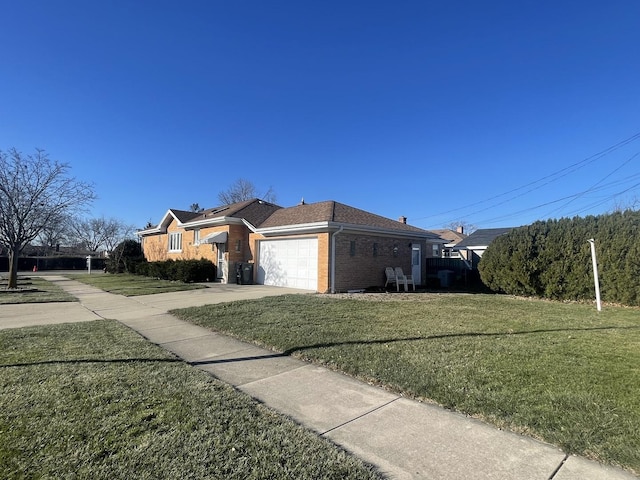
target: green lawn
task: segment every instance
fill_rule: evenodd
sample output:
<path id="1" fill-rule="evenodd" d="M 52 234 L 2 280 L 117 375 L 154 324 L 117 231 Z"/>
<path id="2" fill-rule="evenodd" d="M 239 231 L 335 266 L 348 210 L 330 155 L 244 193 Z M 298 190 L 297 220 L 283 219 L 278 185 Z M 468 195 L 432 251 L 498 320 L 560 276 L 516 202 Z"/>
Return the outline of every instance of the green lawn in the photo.
<path id="1" fill-rule="evenodd" d="M 176 359 L 113 320 L 0 331 L 0 479 L 66 478 L 117 479 L 251 479 L 274 478 L 317 479 L 366 479 L 381 478 L 369 467 L 322 438 L 263 406 L 245 395 Z"/>
<path id="2" fill-rule="evenodd" d="M 188 284 L 183 282 L 162 280 L 153 278 L 130 274 L 99 274 L 92 275 L 83 274 L 75 275 L 66 275 L 71 279 L 91 285 L 111 293 L 127 296 L 147 295 L 152 294 L 206 288 L 203 284 Z"/>
<path id="3" fill-rule="evenodd" d="M 77 300 L 74 297 L 67 293 L 58 286 L 53 283 L 37 277 L 18 276 L 18 290 L 16 291 L 6 289 L 6 279 L 0 280 L 0 304 L 33 303 L 58 302 L 72 302 Z"/>
<path id="4" fill-rule="evenodd" d="M 488 295 L 441 295 L 417 294 L 407 301 L 372 301 L 336 298 L 331 296 L 292 295 L 179 310 L 172 312 L 183 319 L 340 370 L 367 381 L 372 381 L 413 397 L 432 400 L 446 407 L 467 413 L 506 428 L 556 444 L 565 450 L 640 473 L 640 309 L 607 307 L 599 314 L 593 306 Z"/>

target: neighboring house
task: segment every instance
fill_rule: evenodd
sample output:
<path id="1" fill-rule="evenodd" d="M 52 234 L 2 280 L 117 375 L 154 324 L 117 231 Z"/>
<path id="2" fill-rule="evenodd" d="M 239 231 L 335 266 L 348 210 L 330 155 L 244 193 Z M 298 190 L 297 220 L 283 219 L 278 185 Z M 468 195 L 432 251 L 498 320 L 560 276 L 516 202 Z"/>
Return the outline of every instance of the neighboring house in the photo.
<path id="1" fill-rule="evenodd" d="M 425 230 L 408 225 L 404 216 L 396 221 L 333 201 L 305 204 L 284 208 L 254 199 L 248 201 L 195 213 L 173 210 L 167 212 L 158 226 L 138 232 L 141 238 L 146 259 L 153 261 L 174 258 L 208 258 L 216 264 L 220 281 L 233 281 L 236 262 L 248 262 L 253 264 L 254 281 L 261 284 L 292 287 L 323 292 L 335 292 L 360 289 L 384 285 L 385 279 L 384 269 L 388 266 L 401 266 L 407 274 L 413 274 L 416 285 L 425 277 L 426 265 L 425 258 L 433 256 L 433 244 L 441 245 L 443 241 L 436 235 Z"/>
<path id="2" fill-rule="evenodd" d="M 235 273 L 235 263 L 240 262 L 248 262 L 253 256 L 248 244 L 250 225 L 260 224 L 280 207 L 257 199 L 196 212 L 169 209 L 157 226 L 137 232 L 141 240 L 145 258 L 149 261 L 160 261 L 170 259 L 209 259 L 216 265 L 217 279 L 226 283 Z"/>
<path id="3" fill-rule="evenodd" d="M 507 228 L 478 229 L 472 233 L 453 247 L 453 251 L 458 251 L 460 256 L 467 264 L 469 268 L 476 269 L 480 259 L 492 241 L 498 237 L 511 231 L 513 227 Z"/>
<path id="4" fill-rule="evenodd" d="M 459 227 L 455 230 L 449 229 L 429 230 L 440 237 L 445 242 L 440 253 L 442 258 L 460 258 L 460 255 L 458 251 L 453 249 L 453 247 L 466 238 L 468 235 L 464 234 L 464 230 L 463 227 Z"/>

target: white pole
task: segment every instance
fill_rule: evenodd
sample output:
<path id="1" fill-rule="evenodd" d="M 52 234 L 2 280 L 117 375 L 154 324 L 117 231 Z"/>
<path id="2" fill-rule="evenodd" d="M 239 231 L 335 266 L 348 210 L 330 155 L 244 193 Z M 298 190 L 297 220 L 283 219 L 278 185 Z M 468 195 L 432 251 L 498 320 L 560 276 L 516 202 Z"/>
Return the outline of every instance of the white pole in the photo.
<path id="1" fill-rule="evenodd" d="M 594 239 L 589 239 L 588 242 L 590 243 L 592 259 L 594 278 L 595 292 L 596 296 L 597 310 L 601 312 L 601 306 L 600 291 L 598 275 L 597 263 L 596 256 L 595 243 Z"/>

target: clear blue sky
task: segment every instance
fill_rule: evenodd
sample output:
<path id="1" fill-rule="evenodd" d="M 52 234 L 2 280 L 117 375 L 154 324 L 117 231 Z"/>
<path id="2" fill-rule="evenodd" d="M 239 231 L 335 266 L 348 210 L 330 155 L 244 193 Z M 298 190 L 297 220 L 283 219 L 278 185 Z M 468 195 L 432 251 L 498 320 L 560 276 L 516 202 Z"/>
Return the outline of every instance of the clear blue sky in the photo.
<path id="1" fill-rule="evenodd" d="M 98 198 L 89 214 L 117 217 L 142 228 L 148 220 L 157 223 L 168 208 L 188 209 L 193 202 L 209 208 L 218 205 L 217 194 L 239 178 L 249 179 L 263 192 L 272 187 L 281 206 L 334 200 L 391 218 L 406 216 L 411 224 L 431 230 L 461 220 L 481 228 L 524 225 L 538 219 L 599 213 L 631 204 L 640 196 L 640 119 L 640 2 L 635 0 L 596 2 L 564 1 L 282 1 L 140 1 L 0 0 L 0 150 L 16 147 L 24 153 L 45 148 L 50 157 L 70 164 L 75 177 L 94 182 Z"/>

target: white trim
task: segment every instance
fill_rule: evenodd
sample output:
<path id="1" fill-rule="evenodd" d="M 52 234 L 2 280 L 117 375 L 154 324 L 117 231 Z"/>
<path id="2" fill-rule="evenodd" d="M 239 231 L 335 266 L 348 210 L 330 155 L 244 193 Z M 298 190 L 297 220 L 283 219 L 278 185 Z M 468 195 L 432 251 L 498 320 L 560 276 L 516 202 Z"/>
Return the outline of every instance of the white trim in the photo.
<path id="1" fill-rule="evenodd" d="M 267 236 L 308 233 L 317 233 L 340 229 L 351 232 L 359 232 L 371 234 L 376 234 L 384 236 L 415 238 L 424 239 L 428 241 L 438 242 L 439 238 L 435 235 L 429 232 L 422 233 L 363 225 L 332 222 L 315 222 L 310 223 L 272 227 L 256 228 L 254 232 Z"/>
<path id="2" fill-rule="evenodd" d="M 183 232 L 169 232 L 168 235 L 168 252 L 173 253 L 175 253 L 182 252 Z M 179 248 L 172 248 L 172 244 L 177 243 L 174 241 L 172 241 L 172 238 L 177 238 L 175 237 L 179 237 Z"/>
<path id="3" fill-rule="evenodd" d="M 233 217 L 218 217 L 214 218 L 210 218 L 191 222 L 179 223 L 179 225 L 186 229 L 198 228 L 206 226 L 214 226 L 222 224 L 226 225 L 231 224 L 242 224 L 243 222 L 241 218 Z"/>
<path id="4" fill-rule="evenodd" d="M 254 226 L 249 222 L 243 218 L 242 219 L 242 223 L 253 233 L 257 233 L 257 228 Z"/>

